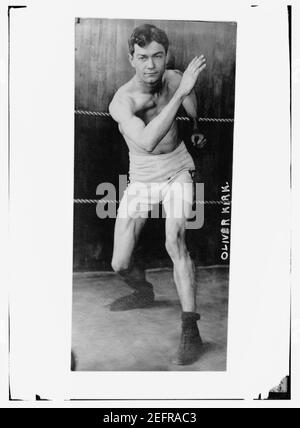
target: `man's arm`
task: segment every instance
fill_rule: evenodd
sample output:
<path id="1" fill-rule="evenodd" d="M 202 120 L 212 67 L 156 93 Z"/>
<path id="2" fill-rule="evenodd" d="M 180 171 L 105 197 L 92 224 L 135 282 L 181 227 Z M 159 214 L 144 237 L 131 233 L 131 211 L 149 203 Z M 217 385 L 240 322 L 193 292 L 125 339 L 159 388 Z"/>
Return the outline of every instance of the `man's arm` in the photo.
<path id="1" fill-rule="evenodd" d="M 190 63 L 183 74 L 180 84 L 168 104 L 163 108 L 159 114 L 146 125 L 141 119 L 134 115 L 133 106 L 131 100 L 127 97 L 123 95 L 116 95 L 108 108 L 111 115 L 119 124 L 124 135 L 128 137 L 132 142 L 143 149 L 148 152 L 152 152 L 169 130 L 176 116 L 177 111 L 184 99 L 192 90 L 200 73 L 205 67 L 205 59 L 201 57 L 195 57 Z"/>
<path id="2" fill-rule="evenodd" d="M 190 94 L 185 98 L 182 104 L 184 108 L 187 113 L 192 119 L 193 126 L 192 131 L 191 140 L 193 145 L 199 148 L 203 148 L 207 141 L 203 134 L 201 132 L 199 128 L 198 116 L 197 107 L 197 102 L 196 95 L 194 90 L 192 90 Z"/>
<path id="3" fill-rule="evenodd" d="M 183 106 L 185 110 L 189 117 L 191 117 L 193 122 L 193 130 L 198 131 L 197 110 L 197 102 L 196 95 L 194 89 L 193 89 L 188 96 L 186 96 L 182 103 Z M 174 86 L 175 87 L 179 86 L 183 73 L 179 70 L 176 69 L 172 70 L 171 78 Z"/>
<path id="4" fill-rule="evenodd" d="M 199 132 L 199 127 L 197 117 L 198 117 L 197 110 L 197 102 L 196 95 L 194 90 L 192 90 L 190 94 L 185 98 L 182 104 L 187 114 L 192 118 L 193 126 L 193 132 Z"/>
<path id="5" fill-rule="evenodd" d="M 196 95 L 194 89 L 193 89 L 188 96 L 186 96 L 182 104 L 187 114 L 192 120 L 192 131 L 191 140 L 193 145 L 199 148 L 203 148 L 207 141 L 203 134 L 200 132 L 198 118 L 197 104 L 197 100 Z M 178 70 L 173 70 L 174 74 L 173 75 L 175 85 L 179 84 L 180 80 L 182 77 L 182 72 Z"/>
<path id="6" fill-rule="evenodd" d="M 109 107 L 109 111 L 114 120 L 116 120 L 119 124 L 125 137 L 128 137 L 134 144 L 148 152 L 152 152 L 169 130 L 175 118 L 177 111 L 181 104 L 184 98 L 184 94 L 180 91 L 176 91 L 172 98 L 159 114 L 146 125 L 141 119 L 134 115 L 132 103 L 129 98 L 122 96 L 116 96 L 111 103 Z"/>

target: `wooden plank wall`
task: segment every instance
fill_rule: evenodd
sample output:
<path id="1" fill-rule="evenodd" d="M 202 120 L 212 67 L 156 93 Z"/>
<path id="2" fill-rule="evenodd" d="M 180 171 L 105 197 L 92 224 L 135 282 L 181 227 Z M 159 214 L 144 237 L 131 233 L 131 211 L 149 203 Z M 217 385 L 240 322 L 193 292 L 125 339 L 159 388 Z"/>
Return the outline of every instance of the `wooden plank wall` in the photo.
<path id="1" fill-rule="evenodd" d="M 206 71 L 202 73 L 197 83 L 196 90 L 200 107 L 200 114 L 206 117 L 232 117 L 234 106 L 234 80 L 236 24 L 230 22 L 226 23 L 171 21 L 146 21 L 156 25 L 166 31 L 170 41 L 170 50 L 175 57 L 175 68 L 184 71 L 189 62 L 195 55 L 204 54 L 207 60 L 207 66 Z M 128 48 L 127 41 L 133 29 L 145 21 L 133 20 L 80 19 L 76 26 L 75 32 L 76 40 L 75 68 L 76 72 L 75 77 L 76 84 L 75 103 L 77 109 L 101 111 L 107 112 L 109 102 L 117 89 L 124 83 L 130 79 L 134 72 L 128 61 Z"/>

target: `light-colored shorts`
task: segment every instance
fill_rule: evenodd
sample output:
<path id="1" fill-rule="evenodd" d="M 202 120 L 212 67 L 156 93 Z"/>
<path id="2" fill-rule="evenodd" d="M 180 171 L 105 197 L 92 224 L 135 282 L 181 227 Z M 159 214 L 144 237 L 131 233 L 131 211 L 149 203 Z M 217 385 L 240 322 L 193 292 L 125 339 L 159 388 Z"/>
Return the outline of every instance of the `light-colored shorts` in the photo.
<path id="1" fill-rule="evenodd" d="M 195 166 L 194 162 L 183 141 L 182 141 L 175 150 L 169 153 L 156 155 L 140 155 L 129 153 L 129 179 L 130 183 L 136 182 L 153 183 L 165 182 L 174 180 L 178 175 L 185 171 L 195 170 Z"/>
<path id="2" fill-rule="evenodd" d="M 165 214 L 167 218 L 189 218 L 191 214 L 193 199 L 193 181 L 191 173 L 195 168 L 193 160 L 186 148 L 183 141 L 173 152 L 159 155 L 149 155 L 143 156 L 130 154 L 130 183 L 125 191 L 119 207 L 118 214 L 118 218 L 129 218 L 146 217 L 154 206 L 162 202 Z"/>

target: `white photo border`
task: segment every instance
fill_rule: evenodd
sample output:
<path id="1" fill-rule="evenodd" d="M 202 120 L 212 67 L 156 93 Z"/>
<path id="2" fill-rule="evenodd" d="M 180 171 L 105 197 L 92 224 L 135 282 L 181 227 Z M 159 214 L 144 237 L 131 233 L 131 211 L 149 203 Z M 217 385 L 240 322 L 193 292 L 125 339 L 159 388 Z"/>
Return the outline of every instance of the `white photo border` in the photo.
<path id="1" fill-rule="evenodd" d="M 175 12 L 175 7 L 163 10 L 158 1 L 148 17 L 135 1 L 121 9 L 116 3 L 100 5 L 97 1 L 53 3 L 46 7 L 43 1 L 32 1 L 19 13 L 13 13 L 11 19 L 11 127 L 10 144 L 11 150 L 10 247 L 10 314 L 11 320 L 10 385 L 13 399 L 34 400 L 36 395 L 46 399 L 65 400 L 75 399 L 124 400 L 166 400 L 255 399 L 261 392 L 263 397 L 289 373 L 290 305 L 289 273 L 290 269 L 289 190 L 290 146 L 284 142 L 289 141 L 289 76 L 287 11 L 284 5 L 252 7 L 235 2 L 232 6 L 196 6 Z M 236 101 L 235 106 L 230 290 L 228 337 L 228 369 L 226 373 L 177 372 L 127 373 L 73 373 L 69 371 L 71 342 L 74 132 L 74 31 L 76 17 L 227 21 L 237 21 Z M 274 69 L 273 58 L 279 48 L 282 60 Z"/>

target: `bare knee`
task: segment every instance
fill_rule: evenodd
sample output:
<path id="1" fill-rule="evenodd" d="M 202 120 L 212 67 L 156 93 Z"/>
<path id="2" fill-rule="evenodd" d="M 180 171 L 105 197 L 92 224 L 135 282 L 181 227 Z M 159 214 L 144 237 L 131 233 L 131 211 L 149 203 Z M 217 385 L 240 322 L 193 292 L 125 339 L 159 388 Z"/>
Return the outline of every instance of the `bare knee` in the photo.
<path id="1" fill-rule="evenodd" d="M 111 263 L 112 268 L 114 271 L 115 272 L 121 274 L 128 270 L 130 266 L 130 260 L 121 259 L 117 260 L 118 259 L 113 259 Z"/>
<path id="2" fill-rule="evenodd" d="M 184 234 L 180 231 L 176 230 L 175 231 L 171 231 L 166 234 L 166 241 L 165 246 L 168 253 L 172 260 L 177 259 L 185 255 L 186 249 Z"/>

